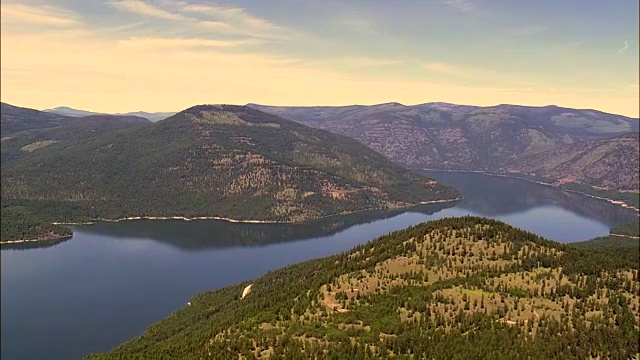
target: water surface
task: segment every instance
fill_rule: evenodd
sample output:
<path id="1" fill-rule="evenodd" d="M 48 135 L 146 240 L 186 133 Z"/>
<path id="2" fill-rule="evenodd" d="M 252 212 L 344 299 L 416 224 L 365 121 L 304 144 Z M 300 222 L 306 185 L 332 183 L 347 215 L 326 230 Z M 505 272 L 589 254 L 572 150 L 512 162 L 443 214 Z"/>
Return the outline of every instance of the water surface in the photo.
<path id="1" fill-rule="evenodd" d="M 74 227 L 74 238 L 51 247 L 20 250 L 1 250 L 2 359 L 79 359 L 88 353 L 105 351 L 141 333 L 147 326 L 183 306 L 194 294 L 250 279 L 288 264 L 341 252 L 386 233 L 425 221 L 445 217 L 471 214 L 492 217 L 560 242 L 573 242 L 607 234 L 610 226 L 638 218 L 636 213 L 606 202 L 515 179 L 492 177 L 480 174 L 427 172 L 432 176 L 461 190 L 466 196 L 460 203 L 423 206 L 396 212 L 363 212 L 347 216 L 333 217 L 301 225 L 238 224 L 219 221 L 135 221 Z"/>

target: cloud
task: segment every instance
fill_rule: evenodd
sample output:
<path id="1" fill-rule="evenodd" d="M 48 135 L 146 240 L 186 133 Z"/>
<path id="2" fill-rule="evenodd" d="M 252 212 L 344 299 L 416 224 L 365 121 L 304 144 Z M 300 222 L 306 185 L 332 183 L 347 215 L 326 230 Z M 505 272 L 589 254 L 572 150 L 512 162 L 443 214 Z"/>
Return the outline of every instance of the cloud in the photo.
<path id="1" fill-rule="evenodd" d="M 160 19 L 182 21 L 190 19 L 178 13 L 170 12 L 165 10 L 142 1 L 136 0 L 121 0 L 111 2 L 110 4 L 121 10 L 127 11 L 133 13 L 144 15 Z"/>
<path id="2" fill-rule="evenodd" d="M 374 22 L 370 19 L 364 18 L 360 16 L 356 16 L 352 17 L 348 17 L 340 19 L 339 22 L 340 25 L 345 26 L 356 32 L 368 35 L 374 35 L 378 33 L 375 30 L 375 26 Z"/>
<path id="3" fill-rule="evenodd" d="M 629 46 L 628 47 L 628 43 L 626 39 L 624 42 L 624 47 L 620 48 L 617 52 L 619 54 L 624 54 L 627 50 Z"/>
<path id="4" fill-rule="evenodd" d="M 637 84 L 630 84 L 629 86 L 636 91 L 640 90 L 639 89 L 639 84 L 635 83 Z"/>
<path id="5" fill-rule="evenodd" d="M 291 32 L 286 28 L 275 24 L 265 19 L 260 18 L 251 14 L 242 8 L 234 7 L 224 7 L 218 6 L 189 4 L 181 7 L 180 11 L 213 17 L 216 21 L 211 21 L 205 20 L 198 22 L 198 26 L 209 28 L 217 32 L 247 35 L 252 37 L 271 38 L 282 38 Z"/>
<path id="6" fill-rule="evenodd" d="M 424 68 L 430 71 L 435 72 L 442 73 L 450 75 L 461 75 L 463 71 L 461 67 L 445 63 L 437 62 L 429 62 L 424 64 Z"/>
<path id="7" fill-rule="evenodd" d="M 230 47 L 256 44 L 260 42 L 259 40 L 222 40 L 195 38 L 169 38 L 147 37 L 134 37 L 127 39 L 118 41 L 118 47 L 129 48 L 146 49 L 151 48 L 155 49 L 168 48 L 194 48 L 198 47 L 202 48 L 217 47 Z"/>
<path id="8" fill-rule="evenodd" d="M 523 36 L 532 35 L 545 32 L 549 30 L 547 27 L 541 26 L 525 26 L 527 27 L 522 27 L 511 30 L 511 33 L 516 36 Z"/>
<path id="9" fill-rule="evenodd" d="M 475 11 L 477 8 L 475 3 L 471 0 L 443 0 L 443 3 L 451 7 L 463 12 L 468 12 Z"/>
<path id="10" fill-rule="evenodd" d="M 379 58 L 375 58 L 360 56 L 354 56 L 352 57 L 346 57 L 340 58 L 335 60 L 335 63 L 343 64 L 348 66 L 359 67 L 375 67 L 386 66 L 400 63 L 399 60 Z"/>
<path id="11" fill-rule="evenodd" d="M 49 6 L 30 6 L 18 4 L 3 4 L 0 7 L 2 24 L 22 24 L 26 23 L 62 27 L 77 26 L 80 22 L 77 15 L 73 12 Z"/>

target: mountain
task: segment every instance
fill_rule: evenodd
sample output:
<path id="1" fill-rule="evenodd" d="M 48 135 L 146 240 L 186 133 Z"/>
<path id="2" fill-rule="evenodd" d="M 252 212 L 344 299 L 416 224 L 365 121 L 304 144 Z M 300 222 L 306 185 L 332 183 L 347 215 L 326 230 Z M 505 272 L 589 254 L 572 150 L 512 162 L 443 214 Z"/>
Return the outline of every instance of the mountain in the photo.
<path id="1" fill-rule="evenodd" d="M 68 107 L 63 106 L 50 109 L 46 109 L 42 111 L 49 113 L 53 113 L 66 116 L 75 117 L 79 117 L 93 115 L 102 115 L 103 113 L 94 112 L 90 111 L 82 110 Z"/>
<path id="2" fill-rule="evenodd" d="M 83 110 L 75 109 L 68 107 L 63 106 L 44 110 L 44 112 L 57 114 L 66 116 L 77 117 L 81 117 L 91 115 L 104 115 L 106 114 Z M 175 112 L 152 112 L 136 111 L 138 112 L 118 113 L 112 115 L 125 116 L 132 116 L 141 117 L 149 120 L 155 122 L 162 120 L 171 116 L 175 114 Z"/>
<path id="3" fill-rule="evenodd" d="M 77 118 L 51 114 L 31 109 L 17 107 L 3 103 L 0 118 L 2 133 L 0 158 L 3 185 L 5 176 L 16 165 L 34 158 L 38 158 L 44 153 L 59 154 L 69 147 L 75 144 L 102 136 L 106 134 L 150 124 L 149 120 L 143 118 L 131 116 L 94 115 Z M 55 220 L 47 209 L 51 204 L 32 206 L 24 206 L 25 202 L 10 198 L 5 198 L 3 192 L 1 213 L 2 223 L 0 241 L 35 240 L 39 246 L 60 241 L 71 236 L 70 229 L 50 224 Z M 78 209 L 73 206 L 65 211 L 78 212 Z"/>
<path id="4" fill-rule="evenodd" d="M 138 112 L 130 112 L 122 114 L 117 114 L 120 115 L 138 116 L 151 120 L 149 121 L 156 122 L 165 119 L 177 113 L 173 112 L 153 112 L 153 113 L 141 111 L 136 111 Z"/>
<path id="5" fill-rule="evenodd" d="M 4 103 L 0 103 L 0 111 L 2 122 L 1 126 L 3 139 L 13 133 L 33 129 L 39 129 L 59 126 L 69 119 L 65 116 L 61 116 L 57 114 L 52 114 L 32 109 L 19 107 Z"/>
<path id="6" fill-rule="evenodd" d="M 72 144 L 94 138 L 108 133 L 139 126 L 150 124 L 150 121 L 144 118 L 132 116 L 102 115 L 93 115 L 81 117 L 69 117 L 50 114 L 31 109 L 19 108 L 6 104 L 2 104 L 2 111 L 0 117 L 0 122 L 2 130 L 1 149 L 1 158 L 3 170 L 17 161 L 34 156 L 38 156 L 45 148 L 51 151 L 64 148 Z"/>
<path id="7" fill-rule="evenodd" d="M 150 216 L 220 217 L 245 220 L 297 222 L 334 214 L 348 213 L 368 209 L 393 209 L 433 201 L 451 200 L 460 196 L 457 191 L 396 165 L 379 154 L 354 140 L 322 130 L 315 129 L 246 107 L 226 105 L 203 105 L 190 108 L 158 123 L 130 125 L 124 128 L 67 141 L 46 140 L 43 134 L 37 144 L 31 144 L 29 153 L 2 166 L 2 203 L 22 206 L 60 221 L 81 221 L 90 218 L 114 219 L 127 217 Z M 6 149 L 16 149 L 21 143 Z"/>
<path id="8" fill-rule="evenodd" d="M 351 137 L 370 147 L 398 163 L 411 167 L 482 171 L 501 173 L 514 170 L 521 158 L 533 159 L 536 154 L 543 154 L 559 146 L 558 151 L 574 151 L 566 145 L 610 138 L 627 133 L 637 133 L 639 128 L 637 119 L 590 110 L 569 109 L 555 106 L 533 107 L 510 105 L 479 107 L 440 103 L 430 103 L 412 106 L 405 106 L 396 102 L 371 106 L 319 107 L 280 107 L 252 104 L 248 106 L 308 125 Z M 602 163 L 597 165 L 580 162 L 576 166 L 566 167 L 556 173 L 556 178 L 563 171 L 561 178 L 572 177 L 583 179 L 576 172 L 589 172 L 584 167 L 606 167 L 611 173 L 621 169 L 607 167 Z M 617 190 L 633 187 L 631 183 L 615 181 L 608 183 Z M 611 157 L 623 154 L 627 150 L 611 150 Z M 622 142 L 612 141 L 611 146 L 622 146 Z M 540 164 L 540 168 L 550 168 L 551 164 Z M 598 156 L 583 159 L 599 161 Z M 621 164 L 624 160 L 619 158 L 612 163 Z M 545 155 L 539 155 L 537 159 L 544 159 Z"/>
<path id="9" fill-rule="evenodd" d="M 561 245 L 495 220 L 472 217 L 439 219 L 386 235 L 342 254 L 291 265 L 253 280 L 194 296 L 188 305 L 148 328 L 142 335 L 104 354 L 89 355 L 88 359 L 229 359 L 238 358 L 339 359 L 414 358 L 455 359 L 541 359 L 632 358 L 638 353 L 639 319 L 637 240 L 623 239 L 603 245 L 601 240 L 575 245 Z"/>
<path id="10" fill-rule="evenodd" d="M 559 145 L 548 150 L 525 156 L 513 161 L 505 166 L 505 171 L 540 177 L 548 178 L 561 183 L 568 182 L 576 182 L 588 184 L 599 188 L 616 189 L 631 191 L 639 191 L 639 174 L 640 162 L 639 158 L 640 140 L 637 133 L 628 133 L 612 138 L 582 141 L 576 143 Z"/>

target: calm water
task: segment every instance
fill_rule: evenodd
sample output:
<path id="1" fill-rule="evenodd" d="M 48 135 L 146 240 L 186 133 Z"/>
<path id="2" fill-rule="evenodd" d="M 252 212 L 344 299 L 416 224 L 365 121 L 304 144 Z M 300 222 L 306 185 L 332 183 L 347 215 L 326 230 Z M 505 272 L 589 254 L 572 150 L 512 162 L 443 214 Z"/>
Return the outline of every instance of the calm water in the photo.
<path id="1" fill-rule="evenodd" d="M 493 217 L 560 242 L 573 242 L 607 234 L 611 225 L 636 219 L 635 213 L 605 202 L 558 191 L 552 188 L 517 180 L 473 174 L 426 172 L 430 176 L 461 189 L 466 199 L 454 205 L 424 206 L 400 212 L 365 212 L 350 216 L 330 218 L 304 225 L 258 225 L 236 224 L 217 221 L 135 221 L 74 227 L 74 238 L 50 247 L 21 250 L 1 250 L 2 359 L 79 359 L 88 353 L 106 351 L 120 343 L 143 332 L 147 326 L 183 306 L 194 294 L 250 279 L 288 264 L 340 252 L 383 234 L 428 220 L 470 214 Z"/>

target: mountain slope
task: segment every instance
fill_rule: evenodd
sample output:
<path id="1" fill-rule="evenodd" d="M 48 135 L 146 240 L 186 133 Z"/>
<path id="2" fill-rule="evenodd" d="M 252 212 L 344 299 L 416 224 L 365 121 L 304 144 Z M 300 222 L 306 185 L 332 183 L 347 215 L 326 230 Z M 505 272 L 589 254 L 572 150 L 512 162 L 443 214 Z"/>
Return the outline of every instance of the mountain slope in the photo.
<path id="1" fill-rule="evenodd" d="M 19 107 L 4 103 L 0 103 L 0 111 L 2 122 L 1 128 L 3 138 L 7 137 L 14 133 L 32 129 L 39 129 L 59 126 L 68 120 L 68 117 L 56 114 L 52 114 L 32 109 Z"/>
<path id="2" fill-rule="evenodd" d="M 548 178 L 561 182 L 579 182 L 602 188 L 639 191 L 639 177 L 638 170 L 640 166 L 639 154 L 640 148 L 638 133 L 629 133 L 609 139 L 581 141 L 577 143 L 560 145 L 548 150 L 520 158 L 505 166 L 506 171 Z"/>
<path id="3" fill-rule="evenodd" d="M 2 171 L 2 198 L 17 203 L 28 202 L 33 206 L 50 209 L 60 221 L 81 217 L 102 218 L 116 218 L 136 216 L 181 216 L 192 217 L 215 216 L 246 220 L 300 221 L 338 213 L 346 213 L 366 209 L 391 209 L 429 201 L 451 199 L 460 196 L 455 190 L 401 168 L 356 141 L 321 130 L 314 129 L 246 107 L 213 105 L 193 107 L 157 123 L 105 134 L 37 153 Z"/>
<path id="4" fill-rule="evenodd" d="M 352 137 L 397 162 L 412 167 L 499 172 L 505 172 L 505 167 L 521 158 L 548 151 L 557 147 L 586 141 L 614 137 L 625 133 L 638 131 L 638 119 L 594 111 L 563 108 L 555 106 L 533 107 L 506 105 L 487 107 L 477 107 L 438 103 L 431 103 L 412 106 L 406 106 L 396 103 L 369 106 L 321 107 L 274 107 L 253 104 L 249 106 L 309 125 Z M 563 177 L 575 175 L 566 172 Z M 631 186 L 627 183 L 618 189 Z"/>
<path id="5" fill-rule="evenodd" d="M 14 112 L 2 113 L 0 120 L 3 136 L 0 143 L 2 167 L 5 169 L 17 161 L 33 156 L 45 151 L 54 151 L 65 148 L 71 144 L 95 138 L 111 132 L 115 132 L 149 124 L 149 120 L 140 117 L 108 115 L 94 115 L 76 118 L 70 117 L 58 117 L 52 118 L 47 114 L 32 109 L 21 109 L 18 116 L 13 116 Z"/>
<path id="6" fill-rule="evenodd" d="M 289 266 L 254 280 L 195 296 L 188 305 L 148 328 L 145 333 L 106 354 L 90 356 L 89 359 L 199 358 L 203 359 L 268 358 L 364 359 L 387 358 L 507 359 L 516 358 L 540 359 L 631 358 L 638 352 L 639 320 L 637 242 L 622 252 L 608 248 L 601 250 L 598 243 L 586 244 L 583 248 L 558 244 L 494 220 L 470 217 L 433 221 L 392 233 L 342 254 Z"/>

